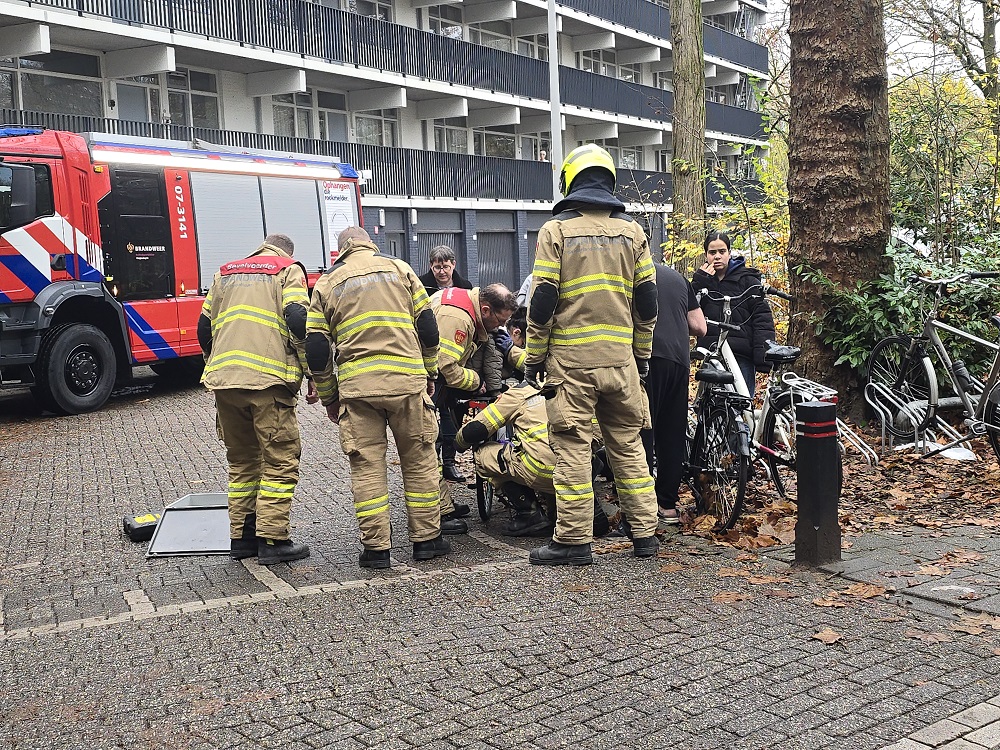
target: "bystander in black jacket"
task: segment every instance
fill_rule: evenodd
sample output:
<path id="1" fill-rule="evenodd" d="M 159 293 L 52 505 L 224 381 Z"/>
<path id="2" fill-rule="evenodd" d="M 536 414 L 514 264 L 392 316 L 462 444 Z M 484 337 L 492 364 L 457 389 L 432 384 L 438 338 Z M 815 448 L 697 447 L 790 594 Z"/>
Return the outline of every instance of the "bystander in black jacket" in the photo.
<path id="1" fill-rule="evenodd" d="M 433 271 L 429 270 L 426 273 L 418 277 L 425 287 L 426 293 L 430 296 L 441 290 L 434 275 Z M 459 273 L 456 268 L 452 273 L 452 286 L 464 289 L 472 289 L 473 285 Z"/>
<path id="2" fill-rule="evenodd" d="M 748 297 L 732 301 L 730 322 L 741 327 L 740 331 L 731 331 L 727 340 L 735 356 L 740 359 L 752 362 L 758 372 L 768 372 L 771 366 L 762 359 L 766 350 L 766 340 L 775 338 L 775 329 L 770 307 L 763 298 L 752 298 Z M 716 276 L 698 269 L 693 275 L 691 284 L 697 294 L 705 288 L 716 295 L 736 297 L 755 285 L 761 284 L 761 274 L 759 270 L 746 266 L 744 258 L 736 256 L 730 259 L 725 276 L 720 281 Z M 700 303 L 707 319 L 721 322 L 723 303 L 703 296 Z M 706 346 L 717 341 L 719 329 L 709 323 L 709 334 L 698 339 L 698 346 Z"/>

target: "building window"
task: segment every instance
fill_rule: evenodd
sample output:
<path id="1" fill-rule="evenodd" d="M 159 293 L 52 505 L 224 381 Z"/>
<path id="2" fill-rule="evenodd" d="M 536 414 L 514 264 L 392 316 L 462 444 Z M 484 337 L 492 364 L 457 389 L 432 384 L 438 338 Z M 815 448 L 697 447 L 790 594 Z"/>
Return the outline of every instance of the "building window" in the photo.
<path id="1" fill-rule="evenodd" d="M 488 23 L 472 24 L 469 28 L 469 41 L 474 43 L 512 53 L 514 45 L 511 22 L 497 21 Z"/>
<path id="2" fill-rule="evenodd" d="M 638 83 L 640 82 L 640 70 L 638 65 L 619 64 L 614 50 L 590 50 L 579 53 L 579 65 L 580 69 L 606 76 Z"/>
<path id="3" fill-rule="evenodd" d="M 465 118 L 434 119 L 434 150 L 440 152 L 468 154 L 468 132 L 465 122 Z"/>
<path id="4" fill-rule="evenodd" d="M 393 22 L 393 8 L 390 0 L 348 0 L 347 7 L 350 12 L 384 21 Z"/>
<path id="5" fill-rule="evenodd" d="M 546 34 L 540 34 L 517 37 L 515 53 L 528 57 L 536 58 L 544 61 L 548 61 L 548 38 Z"/>
<path id="6" fill-rule="evenodd" d="M 663 90 L 673 91 L 672 76 L 672 71 L 660 71 L 655 74 L 654 86 Z"/>
<path id="7" fill-rule="evenodd" d="M 119 120 L 162 123 L 160 76 L 156 74 L 131 77 L 116 81 L 115 107 Z"/>
<path id="8" fill-rule="evenodd" d="M 434 33 L 454 39 L 463 39 L 463 15 L 461 6 L 447 5 L 432 6 L 427 9 L 428 23 L 428 29 Z"/>
<path id="9" fill-rule="evenodd" d="M 1 65 L 14 70 L 2 74 L 0 85 L 0 96 L 12 106 L 29 110 L 100 117 L 104 116 L 104 87 L 100 77 L 100 60 L 95 56 L 69 52 L 54 51 L 50 53 L 19 58 L 5 58 Z"/>
<path id="10" fill-rule="evenodd" d="M 605 148 L 610 154 L 617 168 L 622 169 L 637 170 L 642 169 L 642 151 L 641 147 L 622 147 L 617 144 L 617 139 L 613 139 L 603 140 L 599 139 L 592 142 Z"/>
<path id="11" fill-rule="evenodd" d="M 272 99 L 274 128 L 275 135 L 289 137 L 313 138 L 313 115 L 312 96 L 308 93 L 289 94 L 273 95 Z"/>
<path id="12" fill-rule="evenodd" d="M 520 159 L 529 160 L 550 161 L 550 144 L 549 131 L 538 133 L 519 135 L 520 149 Z"/>
<path id="13" fill-rule="evenodd" d="M 672 160 L 673 156 L 671 151 L 666 149 L 660 149 L 656 151 L 656 170 L 659 172 L 668 173 L 672 173 Z"/>
<path id="14" fill-rule="evenodd" d="M 172 124 L 216 129 L 220 127 L 220 115 L 218 91 L 215 74 L 179 68 L 175 71 L 166 73 L 169 120 Z"/>
<path id="15" fill-rule="evenodd" d="M 475 154 L 482 156 L 491 156 L 505 158 L 516 158 L 516 136 L 511 132 L 504 132 L 478 129 L 473 132 Z"/>
<path id="16" fill-rule="evenodd" d="M 348 138 L 348 119 L 346 98 L 345 94 L 319 91 L 316 96 L 318 108 L 320 139 L 325 140 L 346 142 Z"/>
<path id="17" fill-rule="evenodd" d="M 383 110 L 374 110 L 355 115 L 355 138 L 357 143 L 371 145 L 392 147 L 397 145 L 398 113 L 397 109 L 387 109 Z"/>

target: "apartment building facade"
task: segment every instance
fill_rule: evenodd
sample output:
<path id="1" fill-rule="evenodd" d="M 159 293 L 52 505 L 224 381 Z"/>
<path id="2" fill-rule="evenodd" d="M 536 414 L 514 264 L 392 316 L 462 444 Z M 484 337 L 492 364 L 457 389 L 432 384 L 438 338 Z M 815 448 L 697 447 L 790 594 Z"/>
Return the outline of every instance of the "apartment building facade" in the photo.
<path id="1" fill-rule="evenodd" d="M 672 92 L 668 9 L 652 0 L 556 0 L 557 45 L 549 44 L 547 0 L 320 0 L 0 0 L 0 108 L 4 122 L 180 141 L 201 140 L 229 147 L 327 155 L 351 163 L 364 177 L 364 221 L 383 252 L 405 259 L 423 273 L 431 246 L 447 243 L 457 250 L 461 272 L 477 283 L 503 282 L 516 288 L 530 269 L 538 229 L 549 216 L 552 203 L 552 107 L 556 107 L 563 153 L 586 141 L 605 145 L 617 161 L 623 198 L 645 222 L 654 244 L 662 238 L 662 218 L 670 203 Z M 767 145 L 750 81 L 767 75 L 767 50 L 751 40 L 766 7 L 755 0 L 705 0 L 704 13 L 708 160 L 737 185 L 753 181 L 752 162 L 745 149 Z M 558 96 L 550 91 L 550 54 L 558 64 Z"/>

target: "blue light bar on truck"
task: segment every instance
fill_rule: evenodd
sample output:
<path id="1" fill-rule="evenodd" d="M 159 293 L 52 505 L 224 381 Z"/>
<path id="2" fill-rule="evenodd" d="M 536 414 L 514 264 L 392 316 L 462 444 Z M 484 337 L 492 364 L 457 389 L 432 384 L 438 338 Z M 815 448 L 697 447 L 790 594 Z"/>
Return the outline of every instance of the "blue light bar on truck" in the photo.
<path id="1" fill-rule="evenodd" d="M 13 137 L 35 135 L 41 134 L 45 129 L 42 127 L 22 126 L 12 125 L 2 125 L 0 128 L 0 137 Z"/>

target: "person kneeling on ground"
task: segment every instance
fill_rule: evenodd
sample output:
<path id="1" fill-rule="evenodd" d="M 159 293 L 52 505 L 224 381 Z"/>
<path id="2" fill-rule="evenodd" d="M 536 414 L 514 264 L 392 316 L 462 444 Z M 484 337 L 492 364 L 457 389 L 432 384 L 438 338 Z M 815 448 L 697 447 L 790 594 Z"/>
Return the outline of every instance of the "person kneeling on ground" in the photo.
<path id="1" fill-rule="evenodd" d="M 463 451 L 473 448 L 477 473 L 489 481 L 508 498 L 515 511 L 514 519 L 500 532 L 510 536 L 526 536 L 545 532 L 549 526 L 549 521 L 539 507 L 538 495 L 554 496 L 552 474 L 555 458 L 548 443 L 545 401 L 538 388 L 523 384 L 506 391 L 458 431 L 455 440 L 456 449 Z M 509 443 L 491 442 L 490 438 L 509 422 L 515 439 Z"/>

